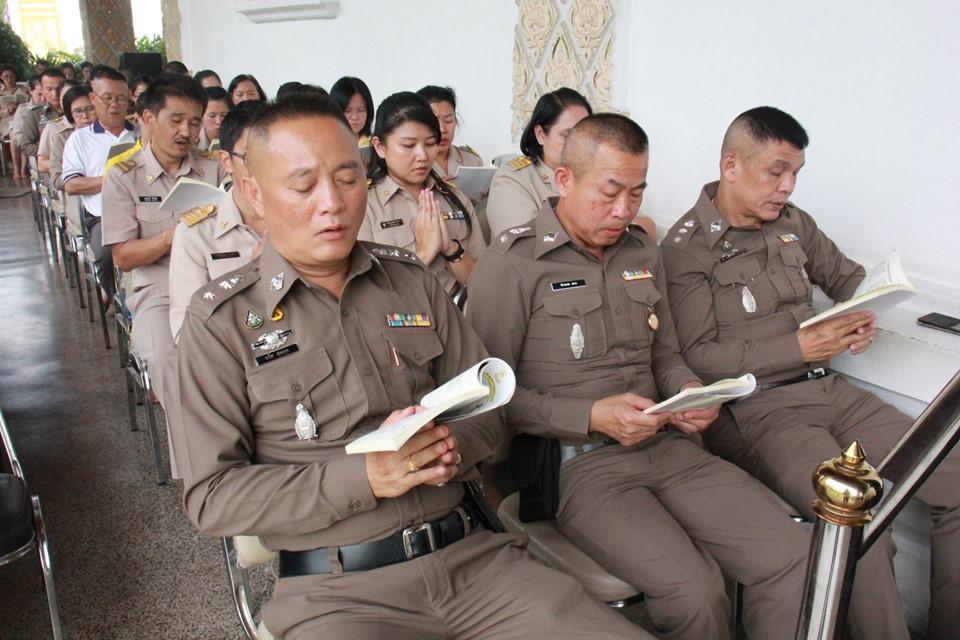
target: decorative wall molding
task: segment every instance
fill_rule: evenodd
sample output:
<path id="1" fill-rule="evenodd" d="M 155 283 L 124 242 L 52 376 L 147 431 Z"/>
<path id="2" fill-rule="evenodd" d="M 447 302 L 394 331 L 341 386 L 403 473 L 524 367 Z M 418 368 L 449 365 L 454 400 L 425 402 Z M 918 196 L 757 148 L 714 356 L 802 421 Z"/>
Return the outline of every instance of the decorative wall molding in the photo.
<path id="1" fill-rule="evenodd" d="M 511 129 L 514 139 L 518 138 L 540 96 L 563 86 L 574 88 L 587 97 L 595 110 L 607 110 L 610 106 L 614 42 L 614 24 L 620 0 L 516 0 L 519 10 L 513 58 L 513 93 Z"/>
<path id="2" fill-rule="evenodd" d="M 338 14 L 340 4 L 339 0 L 235 0 L 235 10 L 243 14 L 253 22 L 258 23 L 313 19 L 334 19 Z"/>

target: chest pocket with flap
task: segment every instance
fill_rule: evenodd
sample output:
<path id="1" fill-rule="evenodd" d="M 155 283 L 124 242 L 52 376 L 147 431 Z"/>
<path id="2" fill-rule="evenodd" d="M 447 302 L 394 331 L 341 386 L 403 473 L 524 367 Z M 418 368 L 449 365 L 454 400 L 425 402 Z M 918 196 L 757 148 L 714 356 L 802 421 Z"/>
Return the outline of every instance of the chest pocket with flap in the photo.
<path id="1" fill-rule="evenodd" d="M 783 244 L 780 249 L 780 256 L 783 266 L 783 273 L 781 278 L 771 277 L 781 297 L 781 303 L 809 302 L 812 296 L 812 288 L 805 266 L 807 256 L 798 242 Z"/>
<path id="2" fill-rule="evenodd" d="M 740 257 L 717 265 L 712 272 L 715 283 L 713 290 L 715 315 L 718 325 L 731 324 L 739 324 L 742 320 L 757 318 L 772 311 L 772 303 L 776 295 L 767 277 L 764 276 L 757 257 Z M 748 309 L 745 300 L 751 298 L 757 307 L 752 313 Z M 744 288 L 749 289 L 749 294 L 744 294 Z"/>
<path id="3" fill-rule="evenodd" d="M 653 278 L 624 282 L 624 288 L 631 303 L 627 310 L 635 341 L 635 348 L 645 348 L 651 344 L 655 333 L 649 328 L 648 318 L 652 310 L 662 297 L 655 284 Z"/>
<path id="4" fill-rule="evenodd" d="M 546 315 L 549 359 L 559 363 L 571 363 L 590 359 L 603 355 L 607 349 L 606 334 L 602 316 L 602 299 L 599 292 L 564 292 L 545 298 L 543 304 Z M 579 346 L 582 341 L 582 348 L 577 359 L 575 346 Z"/>
<path id="5" fill-rule="evenodd" d="M 383 377 L 390 380 L 399 401 L 405 402 L 412 389 L 415 397 L 419 398 L 420 391 L 432 388 L 435 384 L 432 378 L 431 362 L 445 351 L 435 330 L 431 327 L 390 327 L 383 330 L 387 351 L 386 360 L 390 375 Z M 392 352 L 396 351 L 396 360 Z"/>
<path id="6" fill-rule="evenodd" d="M 295 423 L 297 404 L 302 404 L 315 420 L 320 441 L 333 441 L 345 436 L 348 424 L 347 409 L 338 380 L 334 373 L 334 366 L 325 349 L 321 348 L 313 351 L 291 355 L 277 361 L 276 366 L 264 365 L 248 377 L 248 384 L 257 402 L 253 418 L 257 424 L 266 426 L 268 431 L 278 432 L 282 439 L 296 439 Z"/>

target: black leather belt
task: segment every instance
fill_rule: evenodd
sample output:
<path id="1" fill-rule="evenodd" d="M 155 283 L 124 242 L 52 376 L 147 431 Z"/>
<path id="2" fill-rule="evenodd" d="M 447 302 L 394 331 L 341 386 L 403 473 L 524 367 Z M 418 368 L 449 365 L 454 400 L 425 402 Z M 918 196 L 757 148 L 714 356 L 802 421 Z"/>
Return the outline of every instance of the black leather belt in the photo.
<path id="1" fill-rule="evenodd" d="M 449 515 L 436 521 L 413 525 L 390 537 L 369 543 L 343 546 L 338 547 L 338 557 L 344 572 L 371 570 L 417 558 L 448 546 L 462 539 L 481 525 L 481 521 L 474 512 L 472 505 L 463 503 Z M 333 569 L 328 547 L 305 551 L 279 551 L 279 574 L 280 578 L 331 573 Z"/>
<path id="2" fill-rule="evenodd" d="M 775 388 L 822 378 L 832 373 L 832 371 L 823 367 L 818 367 L 805 374 L 792 379 L 760 385 L 757 385 L 754 391 L 747 395 L 727 403 L 729 405 L 754 397 L 763 391 L 767 391 Z"/>

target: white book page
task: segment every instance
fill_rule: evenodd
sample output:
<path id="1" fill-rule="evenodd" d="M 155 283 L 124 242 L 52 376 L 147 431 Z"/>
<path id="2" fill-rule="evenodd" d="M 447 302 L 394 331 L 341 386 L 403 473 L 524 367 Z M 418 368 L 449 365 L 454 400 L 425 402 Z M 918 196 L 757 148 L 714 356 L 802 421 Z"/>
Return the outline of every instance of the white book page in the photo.
<path id="1" fill-rule="evenodd" d="M 708 386 L 689 388 L 662 402 L 647 408 L 642 412 L 651 414 L 667 412 L 680 412 L 700 409 L 720 404 L 729 400 L 745 396 L 753 392 L 756 387 L 756 381 L 754 376 L 749 373 L 737 378 L 725 379 Z"/>
<path id="2" fill-rule="evenodd" d="M 868 292 L 879 288 L 895 284 L 909 284 L 902 268 L 898 246 L 889 252 L 874 268 L 870 270 L 852 295 L 851 299 Z"/>
<path id="3" fill-rule="evenodd" d="M 158 210 L 165 212 L 171 212 L 178 215 L 200 206 L 219 203 L 226 192 L 218 187 L 196 180 L 188 178 L 180 178 L 175 185 L 164 199 Z"/>
<path id="4" fill-rule="evenodd" d="M 474 201 L 479 201 L 483 199 L 484 194 L 489 191 L 492 180 L 497 169 L 494 167 L 460 167 L 457 174 L 452 180 L 462 192 Z"/>

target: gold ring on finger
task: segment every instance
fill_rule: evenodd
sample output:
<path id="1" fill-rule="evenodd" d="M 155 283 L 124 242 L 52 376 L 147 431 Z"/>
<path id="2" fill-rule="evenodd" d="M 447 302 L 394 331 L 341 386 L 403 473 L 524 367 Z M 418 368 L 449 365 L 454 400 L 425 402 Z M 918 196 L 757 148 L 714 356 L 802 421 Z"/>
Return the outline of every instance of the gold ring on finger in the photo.
<path id="1" fill-rule="evenodd" d="M 456 459 L 454 463 L 456 465 L 460 465 L 462 462 L 462 457 L 460 453 L 457 453 Z"/>
<path id="2" fill-rule="evenodd" d="M 418 472 L 418 468 L 411 458 L 407 457 L 405 460 L 407 471 L 410 474 Z"/>

